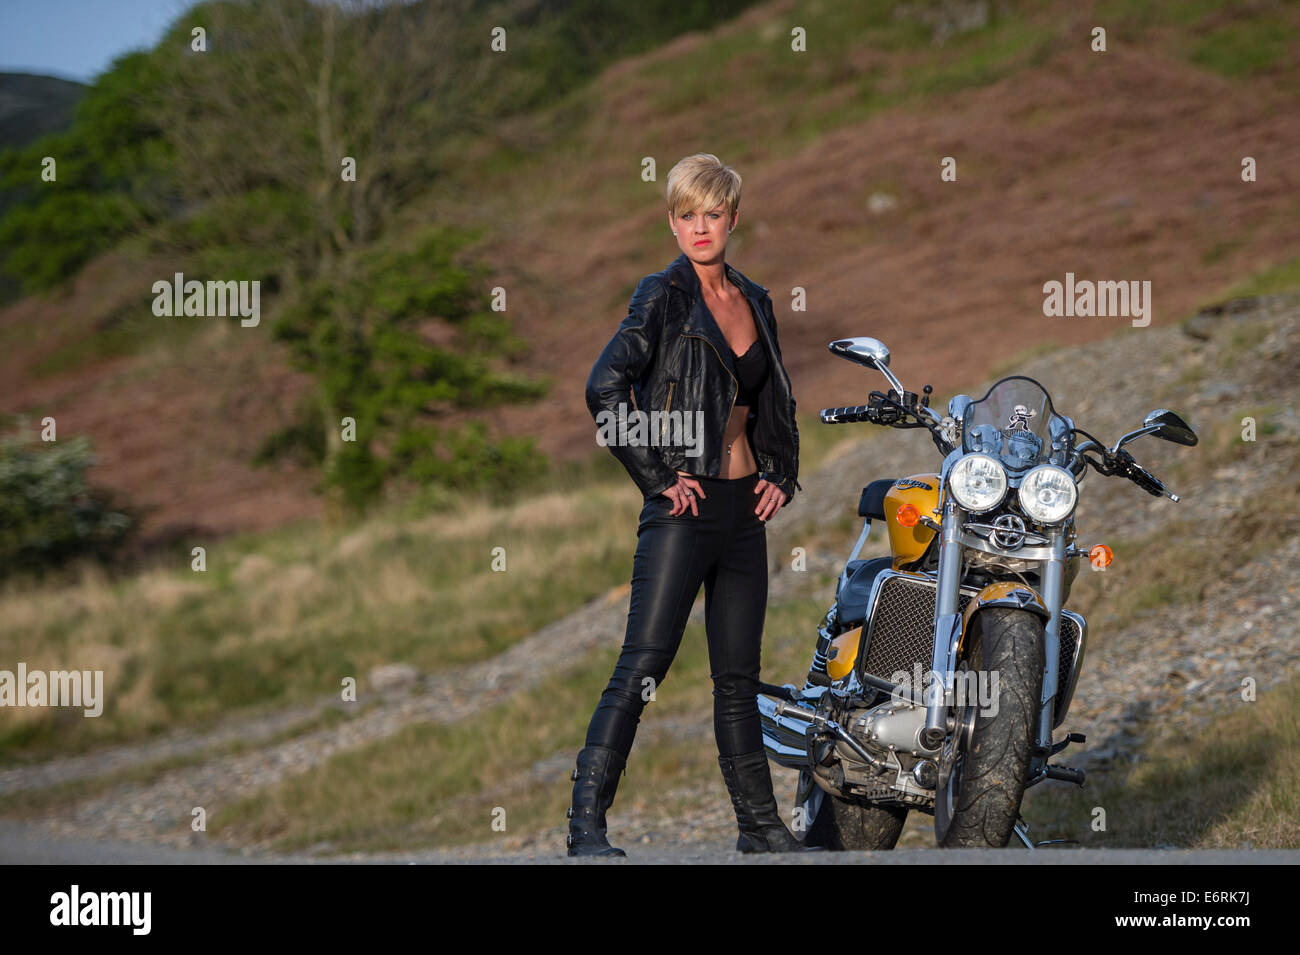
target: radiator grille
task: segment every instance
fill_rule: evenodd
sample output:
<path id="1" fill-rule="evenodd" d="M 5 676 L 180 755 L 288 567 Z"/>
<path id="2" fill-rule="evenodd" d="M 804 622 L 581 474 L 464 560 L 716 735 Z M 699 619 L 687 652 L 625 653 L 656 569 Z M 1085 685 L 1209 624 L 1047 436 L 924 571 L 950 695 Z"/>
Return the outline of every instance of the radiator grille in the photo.
<path id="1" fill-rule="evenodd" d="M 870 641 L 865 664 L 866 672 L 886 680 L 899 670 L 912 675 L 914 664 L 919 663 L 922 675 L 929 670 L 933 648 L 933 624 L 937 592 L 935 587 L 902 576 L 891 576 L 883 582 L 872 620 Z M 963 611 L 973 595 L 963 592 L 959 599 L 959 612 Z"/>
<path id="2" fill-rule="evenodd" d="M 883 581 L 870 628 L 870 635 L 864 667 L 867 673 L 886 680 L 899 670 L 911 674 L 917 664 L 923 674 L 929 669 L 933 647 L 933 624 L 937 591 L 932 584 L 901 576 L 892 576 Z M 1079 637 L 1078 625 L 1064 614 L 1061 619 L 1055 722 L 1059 724 L 1063 694 L 1066 687 Z M 959 613 L 964 611 L 974 595 L 963 591 L 959 597 Z"/>

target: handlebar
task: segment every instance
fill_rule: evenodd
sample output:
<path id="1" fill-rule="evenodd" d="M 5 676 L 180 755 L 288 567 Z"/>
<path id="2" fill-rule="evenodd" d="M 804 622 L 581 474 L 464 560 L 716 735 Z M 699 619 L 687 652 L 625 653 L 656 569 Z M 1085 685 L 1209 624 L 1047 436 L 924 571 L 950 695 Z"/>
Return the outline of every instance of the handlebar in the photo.
<path id="1" fill-rule="evenodd" d="M 1091 465 L 1100 473 L 1107 476 L 1121 476 L 1131 481 L 1153 496 L 1164 496 L 1175 502 L 1179 501 L 1179 495 L 1169 491 L 1160 479 L 1137 463 L 1130 453 L 1122 449 L 1112 453 L 1100 446 L 1103 461 L 1099 462 L 1085 453 L 1080 455 L 1084 461 Z"/>
<path id="2" fill-rule="evenodd" d="M 923 421 L 912 422 L 906 420 L 909 414 L 916 415 L 916 413 L 894 399 L 896 393 L 891 390 L 889 397 L 877 391 L 871 393 L 869 403 L 865 405 L 823 409 L 820 414 L 822 422 L 830 424 L 864 422 L 886 426 L 907 428 L 925 426 Z"/>
<path id="3" fill-rule="evenodd" d="M 1141 488 L 1154 496 L 1168 496 L 1173 500 L 1178 500 L 1177 495 L 1169 494 L 1163 482 L 1150 472 L 1138 464 L 1127 451 L 1120 449 L 1114 456 L 1117 462 L 1117 472 L 1131 480 Z"/>
<path id="4" fill-rule="evenodd" d="M 892 388 L 888 395 L 875 391 L 871 392 L 868 404 L 824 409 L 820 413 L 820 421 L 830 424 L 864 422 L 901 429 L 928 428 L 940 453 L 945 455 L 954 449 L 941 434 L 943 419 L 928 406 L 929 385 L 926 400 L 918 400 L 916 393 L 906 392 L 901 397 Z"/>
<path id="5" fill-rule="evenodd" d="M 888 395 L 875 391 L 871 392 L 868 404 L 824 409 L 819 413 L 822 423 L 832 424 L 864 422 L 898 428 L 928 428 L 941 455 L 956 449 L 941 434 L 942 419 L 926 404 L 917 402 L 915 393 L 905 392 L 901 397 L 892 388 Z M 1077 479 L 1075 464 L 1085 468 L 1089 463 L 1100 473 L 1107 476 L 1118 475 L 1128 479 L 1153 496 L 1164 496 L 1177 503 L 1179 496 L 1167 490 L 1162 481 L 1137 463 L 1130 453 L 1123 449 L 1111 452 L 1079 429 L 1074 430 L 1091 439 L 1073 453 L 1070 469 Z M 1098 450 L 1103 458 L 1100 462 L 1088 455 L 1086 450 Z"/>
<path id="6" fill-rule="evenodd" d="M 863 422 L 878 423 L 874 410 L 869 405 L 860 405 L 835 408 L 823 409 L 820 413 L 821 422 L 829 424 Z"/>

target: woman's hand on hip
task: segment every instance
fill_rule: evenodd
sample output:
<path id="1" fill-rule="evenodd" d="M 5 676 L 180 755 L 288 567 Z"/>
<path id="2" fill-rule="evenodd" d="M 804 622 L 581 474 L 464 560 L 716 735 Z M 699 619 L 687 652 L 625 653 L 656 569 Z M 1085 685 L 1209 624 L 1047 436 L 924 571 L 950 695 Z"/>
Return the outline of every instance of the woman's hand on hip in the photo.
<path id="1" fill-rule="evenodd" d="M 788 496 L 777 485 L 760 478 L 755 484 L 754 493 L 760 496 L 755 511 L 760 520 L 766 521 L 776 514 L 785 503 Z"/>
<path id="2" fill-rule="evenodd" d="M 674 503 L 669 516 L 677 516 L 685 512 L 689 506 L 692 516 L 698 516 L 696 497 L 707 498 L 699 482 L 692 478 L 683 475 L 679 474 L 679 482 L 660 493 Z"/>

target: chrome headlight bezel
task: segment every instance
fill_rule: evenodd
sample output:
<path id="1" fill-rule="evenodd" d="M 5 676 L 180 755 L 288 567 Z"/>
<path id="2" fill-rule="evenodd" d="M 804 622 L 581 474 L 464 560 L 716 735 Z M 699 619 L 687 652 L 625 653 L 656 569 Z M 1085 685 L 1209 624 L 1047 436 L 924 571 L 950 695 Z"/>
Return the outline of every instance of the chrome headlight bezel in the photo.
<path id="1" fill-rule="evenodd" d="M 1073 513 L 1078 503 L 1078 486 L 1074 477 L 1068 470 L 1052 464 L 1041 464 L 1027 471 L 1021 480 L 1018 492 L 1018 500 L 1021 511 L 1032 520 L 1043 525 L 1057 524 L 1067 520 Z M 1054 477 L 1058 475 L 1064 479 L 1064 486 L 1069 488 L 1069 506 L 1062 510 L 1061 506 L 1049 510 L 1037 506 L 1038 502 L 1032 496 L 1041 481 L 1049 475 Z"/>
<path id="2" fill-rule="evenodd" d="M 983 514 L 996 508 L 1005 500 L 1009 486 L 1009 482 L 1006 470 L 1002 463 L 992 456 L 981 452 L 973 452 L 964 455 L 953 464 L 948 474 L 948 486 L 957 504 L 971 514 Z M 988 462 L 992 467 L 991 473 L 996 475 L 1000 485 L 1000 489 L 995 496 L 987 494 L 981 499 L 970 493 L 970 488 L 965 482 L 968 478 L 967 472 L 977 464 L 982 462 Z"/>

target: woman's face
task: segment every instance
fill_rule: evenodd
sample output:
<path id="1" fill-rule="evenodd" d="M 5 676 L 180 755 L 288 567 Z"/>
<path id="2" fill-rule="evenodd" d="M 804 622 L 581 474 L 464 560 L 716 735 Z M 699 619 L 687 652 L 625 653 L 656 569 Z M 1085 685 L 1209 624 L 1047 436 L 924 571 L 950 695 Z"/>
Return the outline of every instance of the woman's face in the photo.
<path id="1" fill-rule="evenodd" d="M 687 211 L 675 217 L 670 214 L 669 221 L 679 247 L 692 261 L 702 264 L 708 264 L 721 261 L 729 235 L 729 226 L 734 229 L 739 217 L 739 209 L 728 224 L 725 206 L 720 205 L 712 209 Z"/>

